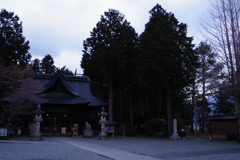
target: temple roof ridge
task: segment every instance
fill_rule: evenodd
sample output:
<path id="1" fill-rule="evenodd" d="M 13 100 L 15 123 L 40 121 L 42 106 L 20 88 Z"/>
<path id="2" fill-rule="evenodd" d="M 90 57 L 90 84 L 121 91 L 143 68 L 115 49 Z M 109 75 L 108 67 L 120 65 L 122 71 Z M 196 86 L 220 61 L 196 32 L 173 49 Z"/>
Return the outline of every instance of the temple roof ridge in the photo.
<path id="1" fill-rule="evenodd" d="M 64 79 L 64 75 L 60 72 L 62 71 L 58 71 L 58 72 L 54 74 L 52 79 L 46 84 L 45 83 L 44 88 L 45 90 L 40 93 L 44 93 L 42 94 L 47 93 L 51 91 L 56 83 L 57 83 L 58 80 L 64 87 L 68 92 L 69 93 L 76 96 L 81 96 L 67 83 Z"/>

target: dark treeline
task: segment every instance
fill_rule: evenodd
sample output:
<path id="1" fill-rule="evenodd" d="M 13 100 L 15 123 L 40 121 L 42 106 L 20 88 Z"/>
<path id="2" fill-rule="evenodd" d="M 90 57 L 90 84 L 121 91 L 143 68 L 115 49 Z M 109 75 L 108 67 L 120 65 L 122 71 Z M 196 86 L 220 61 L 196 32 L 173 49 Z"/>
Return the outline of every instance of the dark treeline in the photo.
<path id="1" fill-rule="evenodd" d="M 88 76 L 93 80 L 94 92 L 97 96 L 108 102 L 109 108 L 109 120 L 117 120 L 118 123 L 128 125 L 132 128 L 139 126 L 145 121 L 151 118 L 162 119 L 172 122 L 172 116 L 176 113 L 180 114 L 186 123 L 190 125 L 192 121 L 190 114 L 191 110 L 187 100 L 187 95 L 184 89 L 195 80 L 195 75 L 194 71 L 197 66 L 197 54 L 192 43 L 193 38 L 187 36 L 187 25 L 183 23 L 179 23 L 172 13 L 168 13 L 158 3 L 150 12 L 150 20 L 145 26 L 144 32 L 138 36 L 134 29 L 119 11 L 112 9 L 102 15 L 100 20 L 91 33 L 91 36 L 84 41 L 83 57 L 81 62 L 81 66 L 84 70 L 84 74 Z M 168 123 L 168 134 L 172 134 L 172 123 Z"/>
<path id="2" fill-rule="evenodd" d="M 47 54 L 49 55 L 47 55 L 41 60 L 40 60 L 37 58 L 32 61 L 30 65 L 29 63 L 30 68 L 36 73 L 55 74 L 53 73 L 55 73 L 59 70 L 63 73 L 67 75 L 73 75 L 73 72 L 64 66 L 61 68 L 57 68 L 54 64 L 54 60 L 51 55 Z"/>
<path id="3" fill-rule="evenodd" d="M 15 100 L 10 103 L 6 103 L 2 101 L 0 104 L 0 126 L 6 126 L 13 123 L 17 123 L 26 120 L 35 108 L 38 102 L 31 102 L 27 100 L 32 98 L 37 91 L 42 90 L 43 86 L 33 80 L 31 76 L 26 77 L 22 76 L 28 73 L 45 73 L 51 74 L 56 73 L 59 69 L 65 74 L 74 75 L 66 66 L 59 68 L 55 67 L 53 58 L 49 55 L 46 55 L 41 61 L 36 59 L 31 62 L 32 55 L 29 53 L 30 45 L 29 41 L 23 36 L 23 27 L 19 17 L 12 12 L 9 12 L 5 9 L 1 9 L 0 16 L 0 99 L 11 95 L 18 96 L 18 101 Z M 22 86 L 26 85 L 27 83 L 28 87 L 23 88 Z"/>
<path id="4" fill-rule="evenodd" d="M 117 124 L 127 126 L 132 129 L 140 128 L 143 123 L 151 119 L 165 119 L 168 123 L 168 135 L 172 135 L 172 119 L 177 118 L 182 124 L 191 126 L 192 131 L 194 123 L 201 124 L 203 129 L 205 119 L 211 112 L 222 115 L 235 113 L 232 94 L 227 86 L 221 84 L 229 84 L 226 80 L 226 75 L 223 69 L 223 65 L 216 60 L 216 55 L 211 45 L 207 42 L 201 42 L 196 48 L 193 42 L 193 37 L 187 37 L 187 24 L 178 22 L 173 13 L 168 12 L 158 4 L 149 11 L 150 17 L 149 21 L 145 25 L 145 30 L 139 36 L 132 26 L 118 10 L 110 9 L 104 13 L 91 32 L 90 37 L 83 42 L 83 56 L 81 64 L 85 75 L 91 78 L 91 88 L 95 96 L 108 103 L 109 120 L 117 121 Z M 22 86 L 17 81 L 15 91 L 8 85 L 8 81 L 12 81 L 12 75 L 16 73 L 29 72 L 53 74 L 59 69 L 66 74 L 74 75 L 67 67 L 57 68 L 51 55 L 46 55 L 42 60 L 34 59 L 31 63 L 31 55 L 29 52 L 30 44 L 22 34 L 22 24 L 14 13 L 2 9 L 0 15 L 0 91 L 2 97 L 12 94 Z M 1 107 L 1 114 L 3 114 L 3 107 Z"/>
<path id="5" fill-rule="evenodd" d="M 224 79 L 223 64 L 216 61 L 214 52 L 210 44 L 203 42 L 197 47 L 192 43 L 193 38 L 187 36 L 187 25 L 178 21 L 173 14 L 168 12 L 158 4 L 149 11 L 150 17 L 149 22 L 146 23 L 144 32 L 139 35 L 125 18 L 118 10 L 110 9 L 101 16 L 100 20 L 96 25 L 91 32 L 90 37 L 85 40 L 83 44 L 84 48 L 81 64 L 85 75 L 91 77 L 93 92 L 97 97 L 108 103 L 109 120 L 116 120 L 118 124 L 128 126 L 131 128 L 138 128 L 146 121 L 152 119 L 165 119 L 168 123 L 168 135 L 172 135 L 172 119 L 176 118 L 185 125 L 190 125 L 193 132 L 193 123 L 201 124 L 202 131 L 204 131 L 204 123 L 208 115 L 213 111 L 218 114 L 224 114 L 233 112 L 233 106 L 227 111 L 222 109 L 227 107 L 225 106 L 219 107 L 225 103 L 232 103 L 229 99 L 230 95 L 221 98 L 220 86 Z M 210 102 L 207 100 L 211 97 L 214 101 Z"/>

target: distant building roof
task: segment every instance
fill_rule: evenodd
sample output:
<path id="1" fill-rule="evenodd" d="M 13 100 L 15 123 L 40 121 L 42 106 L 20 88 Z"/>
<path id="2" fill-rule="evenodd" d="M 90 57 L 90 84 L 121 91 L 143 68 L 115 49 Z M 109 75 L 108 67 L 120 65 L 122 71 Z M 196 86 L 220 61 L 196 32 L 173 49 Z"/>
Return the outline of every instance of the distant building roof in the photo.
<path id="1" fill-rule="evenodd" d="M 103 106 L 107 104 L 103 102 L 94 96 L 91 92 L 89 84 L 90 84 L 90 80 L 88 77 L 84 76 L 76 76 L 64 75 L 60 72 L 55 73 L 57 74 L 43 74 L 37 73 L 33 74 L 33 78 L 38 82 L 44 87 L 42 91 L 37 92 L 33 98 L 27 100 L 42 102 L 52 104 L 88 104 L 88 106 Z M 4 101 L 8 101 L 17 100 L 18 97 L 15 95 L 11 95 L 13 96 L 9 96 L 2 99 Z"/>

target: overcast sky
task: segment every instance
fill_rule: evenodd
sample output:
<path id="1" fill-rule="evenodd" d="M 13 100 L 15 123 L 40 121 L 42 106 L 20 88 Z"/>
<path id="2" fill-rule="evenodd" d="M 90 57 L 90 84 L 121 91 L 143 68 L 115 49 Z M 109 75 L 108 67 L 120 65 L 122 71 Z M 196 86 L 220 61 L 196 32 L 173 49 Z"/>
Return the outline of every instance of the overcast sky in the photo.
<path id="1" fill-rule="evenodd" d="M 77 69 L 77 73 L 82 73 L 82 69 L 80 67 L 80 63 L 82 55 L 83 41 L 90 36 L 90 32 L 100 19 L 101 15 L 110 8 L 119 10 L 131 24 L 139 35 L 144 31 L 145 24 L 149 21 L 150 14 L 148 12 L 158 3 L 168 12 L 172 12 L 179 21 L 188 24 L 188 36 L 194 37 L 194 43 L 198 44 L 201 39 L 199 36 L 199 19 L 201 15 L 205 13 L 209 6 L 208 0 L 0 0 L 1 9 L 4 8 L 8 11 L 13 12 L 20 17 L 20 19 L 23 23 L 23 34 L 30 43 L 30 52 L 33 58 L 38 58 L 41 60 L 45 55 L 49 54 L 53 57 L 55 66 L 60 68 L 66 66 L 73 72 Z"/>

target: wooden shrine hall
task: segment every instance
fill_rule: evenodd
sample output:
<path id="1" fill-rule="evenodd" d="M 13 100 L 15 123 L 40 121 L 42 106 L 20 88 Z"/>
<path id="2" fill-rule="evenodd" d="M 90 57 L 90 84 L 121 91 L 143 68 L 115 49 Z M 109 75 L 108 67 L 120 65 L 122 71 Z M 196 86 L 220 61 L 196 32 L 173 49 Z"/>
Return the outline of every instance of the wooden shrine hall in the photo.
<path id="1" fill-rule="evenodd" d="M 102 107 L 107 105 L 98 99 L 91 93 L 90 86 L 90 79 L 85 76 L 71 76 L 62 74 L 60 71 L 55 74 L 43 74 L 35 73 L 33 76 L 34 81 L 41 83 L 43 87 L 43 90 L 35 95 L 35 98 L 31 99 L 31 101 L 37 100 L 38 101 L 42 101 L 42 110 L 45 112 L 43 116 L 43 121 L 41 125 L 43 133 L 61 133 L 63 128 L 65 128 L 67 132 L 71 130 L 73 124 L 78 124 L 79 128 L 85 128 L 85 122 L 89 122 L 89 115 L 91 111 L 95 110 L 100 111 Z M 1 99 L 4 101 L 10 101 L 15 97 L 11 96 Z"/>

